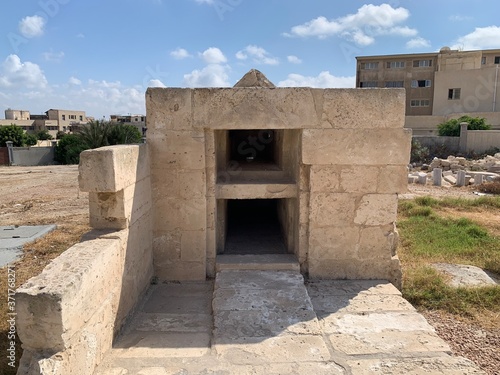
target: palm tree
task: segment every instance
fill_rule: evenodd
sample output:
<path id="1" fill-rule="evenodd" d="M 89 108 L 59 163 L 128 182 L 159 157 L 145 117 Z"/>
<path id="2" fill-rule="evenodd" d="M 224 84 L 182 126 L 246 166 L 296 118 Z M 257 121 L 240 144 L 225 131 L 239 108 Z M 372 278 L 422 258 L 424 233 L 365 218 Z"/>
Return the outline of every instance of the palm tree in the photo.
<path id="1" fill-rule="evenodd" d="M 82 140 L 88 147 L 92 149 L 101 147 L 109 145 L 108 140 L 108 136 L 110 132 L 111 128 L 110 123 L 105 121 L 94 120 L 87 123 L 89 124 L 82 126 L 78 133 Z"/>

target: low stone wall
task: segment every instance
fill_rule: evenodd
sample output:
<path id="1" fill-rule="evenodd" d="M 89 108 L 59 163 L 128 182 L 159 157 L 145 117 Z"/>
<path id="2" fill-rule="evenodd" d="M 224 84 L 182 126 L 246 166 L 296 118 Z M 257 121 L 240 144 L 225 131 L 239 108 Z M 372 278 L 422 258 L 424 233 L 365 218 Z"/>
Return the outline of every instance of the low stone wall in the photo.
<path id="1" fill-rule="evenodd" d="M 482 153 L 489 149 L 496 148 L 500 148 L 500 130 L 467 130 L 467 140 L 466 147 L 468 152 L 473 151 L 477 153 Z"/>
<path id="2" fill-rule="evenodd" d="M 95 229 L 84 237 L 82 242 L 72 247 L 46 267 L 41 274 L 31 279 L 17 291 L 18 331 L 24 350 L 18 374 L 30 374 L 64 375 L 68 374 L 91 375 L 129 315 L 147 289 L 153 276 L 152 254 L 151 195 L 149 168 L 149 157 L 146 145 L 116 146 L 86 151 L 81 154 L 80 171 L 80 189 L 89 192 L 91 225 Z"/>
<path id="3" fill-rule="evenodd" d="M 54 147 L 16 147 L 12 149 L 13 151 L 13 158 L 12 165 L 25 166 L 29 166 L 50 165 L 55 164 L 54 159 Z"/>

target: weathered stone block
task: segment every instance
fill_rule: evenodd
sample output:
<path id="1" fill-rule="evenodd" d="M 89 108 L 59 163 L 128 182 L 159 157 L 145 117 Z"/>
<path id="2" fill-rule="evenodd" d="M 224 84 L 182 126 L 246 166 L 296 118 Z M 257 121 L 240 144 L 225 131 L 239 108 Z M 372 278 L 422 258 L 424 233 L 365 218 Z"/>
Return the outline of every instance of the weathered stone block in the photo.
<path id="1" fill-rule="evenodd" d="M 323 113 L 321 119 L 321 124 L 323 128 L 342 128 L 346 129 L 383 128 L 402 128 L 405 122 L 405 91 L 401 89 L 371 90 L 346 89 L 315 89 L 314 91 L 323 92 Z"/>
<path id="2" fill-rule="evenodd" d="M 297 188 L 296 184 L 279 183 L 271 184 L 253 184 L 247 183 L 245 184 L 218 184 L 216 187 L 216 195 L 217 199 L 272 199 L 293 198 L 297 196 Z"/>
<path id="3" fill-rule="evenodd" d="M 405 165 L 409 163 L 411 143 L 411 130 L 405 129 L 311 129 L 303 129 L 302 148 L 303 152 L 302 159 L 305 164 L 352 165 L 384 165 L 388 164 L 395 165 Z"/>
<path id="4" fill-rule="evenodd" d="M 205 169 L 205 141 L 203 132 L 185 131 L 170 131 L 161 137 L 153 138 L 147 143 L 151 149 L 151 153 L 156 156 L 152 159 L 151 166 L 154 169 L 186 169 L 190 170 Z"/>
<path id="5" fill-rule="evenodd" d="M 356 226 L 350 226 L 348 227 L 332 227 L 316 228 L 310 229 L 309 242 L 309 260 L 319 261 L 323 259 L 339 259 L 358 258 L 358 244 L 360 240 L 359 228 Z"/>
<path id="6" fill-rule="evenodd" d="M 336 260 L 324 259 L 318 260 L 310 259 L 309 264 L 309 274 L 311 278 L 328 279 L 344 279 L 353 280 L 358 279 L 362 280 L 373 279 L 384 279 L 389 281 L 399 288 L 401 285 L 401 271 L 399 261 L 396 256 L 389 260 L 359 260 L 350 258 L 348 259 L 334 259 Z"/>
<path id="7" fill-rule="evenodd" d="M 377 193 L 377 183 L 379 172 L 379 167 L 363 166 L 356 166 L 354 167 L 342 167 L 340 175 L 340 187 L 343 192 L 352 193 Z"/>
<path id="8" fill-rule="evenodd" d="M 153 217 L 154 229 L 159 230 L 172 231 L 176 229 L 187 230 L 204 230 L 206 226 L 206 203 L 205 199 L 201 199 L 181 200 L 177 198 L 165 198 L 160 201 L 155 202 L 155 206 L 153 208 Z"/>
<path id="9" fill-rule="evenodd" d="M 377 227 L 365 227 L 360 230 L 359 248 L 358 253 L 359 258 L 364 260 L 373 259 L 389 259 L 393 256 L 392 251 L 393 244 L 395 240 L 395 235 L 392 224 L 387 226 Z"/>
<path id="10" fill-rule="evenodd" d="M 150 166 L 148 152 L 145 144 L 141 145 L 121 145 L 104 147 L 96 149 L 83 151 L 80 156 L 79 175 L 80 190 L 87 192 L 105 192 L 112 193 L 117 192 L 150 175 Z"/>
<path id="11" fill-rule="evenodd" d="M 116 286 L 115 281 L 122 279 L 123 267 L 120 255 L 122 251 L 119 239 L 97 239 L 76 244 L 57 258 L 39 275 L 31 279 L 17 290 L 16 298 L 18 333 L 24 345 L 28 348 L 45 350 L 50 349 L 55 352 L 62 351 L 70 347 L 72 336 L 81 330 L 95 312 L 94 306 L 96 301 L 103 301 L 107 299 L 109 294 Z"/>
<path id="12" fill-rule="evenodd" d="M 170 130 L 191 130 L 192 126 L 192 100 L 193 90 L 189 89 L 173 88 L 166 89 L 158 88 L 149 88 L 146 93 L 146 107 L 148 124 L 148 139 L 151 134 L 164 134 Z"/>
<path id="13" fill-rule="evenodd" d="M 181 235 L 181 261 L 198 261 L 207 257 L 206 252 L 206 231 L 183 231 Z"/>
<path id="14" fill-rule="evenodd" d="M 255 129 L 257 124 L 265 124 L 266 128 L 273 129 L 301 129 L 305 127 L 319 127 L 319 120 L 313 97 L 309 88 L 289 88 L 285 89 L 279 88 L 273 90 L 257 88 L 238 88 L 228 89 L 215 88 L 211 89 L 196 89 L 193 94 L 194 120 L 194 127 L 200 129 Z"/>
<path id="15" fill-rule="evenodd" d="M 159 279 L 161 281 L 200 281 L 206 279 L 206 257 L 195 262 L 181 261 L 177 261 L 170 259 L 155 259 L 155 274 Z"/>
<path id="16" fill-rule="evenodd" d="M 398 193 L 406 193 L 408 189 L 408 169 L 406 165 L 397 166 L 389 165 L 380 168 L 380 172 L 378 178 L 377 192 L 385 194 Z"/>
<path id="17" fill-rule="evenodd" d="M 368 194 L 363 196 L 356 210 L 354 221 L 357 224 L 372 226 L 386 225 L 396 221 L 397 211 L 397 194 Z"/>
<path id="18" fill-rule="evenodd" d="M 310 206 L 310 212 L 309 216 L 310 220 L 310 228 L 329 227 L 342 227 L 349 226 L 353 223 L 355 212 L 355 196 L 345 193 L 311 193 Z"/>
<path id="19" fill-rule="evenodd" d="M 340 179 L 339 168 L 336 166 L 312 165 L 310 168 L 310 192 L 338 192 Z"/>
<path id="20" fill-rule="evenodd" d="M 157 259 L 163 259 L 180 260 L 181 254 L 181 229 L 177 229 L 172 231 L 157 231 L 154 233 L 153 244 L 153 251 L 155 263 Z"/>

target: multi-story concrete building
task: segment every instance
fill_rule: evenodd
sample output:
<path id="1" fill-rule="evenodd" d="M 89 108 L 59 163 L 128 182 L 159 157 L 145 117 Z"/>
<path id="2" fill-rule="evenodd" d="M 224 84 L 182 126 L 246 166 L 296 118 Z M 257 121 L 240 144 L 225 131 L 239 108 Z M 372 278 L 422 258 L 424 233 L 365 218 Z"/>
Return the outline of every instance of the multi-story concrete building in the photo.
<path id="1" fill-rule="evenodd" d="M 131 125 L 136 127 L 141 133 L 141 134 L 145 135 L 146 129 L 146 115 L 136 114 L 134 115 L 110 115 L 110 121 L 113 123 L 120 123 L 126 125 Z"/>
<path id="2" fill-rule="evenodd" d="M 15 110 L 8 108 L 10 109 L 5 110 L 5 120 L 0 120 L 0 126 L 7 126 L 13 124 L 19 126 L 29 133 L 35 133 L 41 130 L 48 130 L 51 135 L 55 138 L 56 134 L 60 131 L 66 133 L 72 132 L 78 130 L 79 127 L 85 124 L 93 118 L 87 117 L 84 111 L 50 109 L 41 115 L 32 115 L 29 111 L 21 110 Z"/>
<path id="3" fill-rule="evenodd" d="M 500 107 L 497 103 L 499 92 L 499 81 L 500 49 L 491 50 L 469 51 L 452 50 L 444 46 L 439 52 L 429 53 L 357 57 L 356 87 L 362 88 L 379 87 L 401 87 L 406 89 L 406 117 L 407 126 L 414 128 L 422 127 L 432 132 L 436 125 L 450 118 L 455 118 L 465 114 L 469 114 L 475 117 L 485 117 L 495 127 L 500 126 Z"/>

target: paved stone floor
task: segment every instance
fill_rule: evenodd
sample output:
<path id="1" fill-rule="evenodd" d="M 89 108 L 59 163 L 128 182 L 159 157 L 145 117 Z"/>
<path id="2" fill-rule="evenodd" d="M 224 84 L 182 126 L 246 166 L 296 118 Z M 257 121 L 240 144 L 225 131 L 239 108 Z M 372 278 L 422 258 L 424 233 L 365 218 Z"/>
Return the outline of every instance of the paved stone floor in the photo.
<path id="1" fill-rule="evenodd" d="M 473 363 L 463 358 L 451 357 L 448 345 L 438 337 L 426 320 L 404 299 L 396 288 L 384 281 L 308 281 L 305 285 L 302 275 L 296 271 L 279 271 L 223 270 L 217 274 L 215 282 L 195 283 L 169 283 L 154 286 L 145 302 L 95 373 L 95 375 L 137 375 L 294 374 L 320 375 L 353 374 L 484 374 Z"/>

